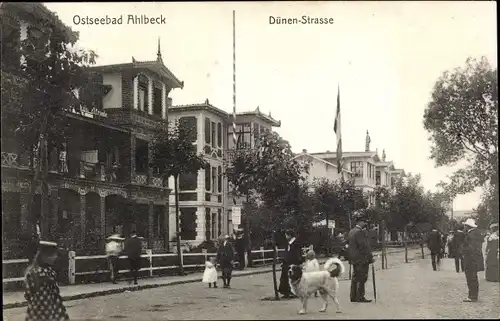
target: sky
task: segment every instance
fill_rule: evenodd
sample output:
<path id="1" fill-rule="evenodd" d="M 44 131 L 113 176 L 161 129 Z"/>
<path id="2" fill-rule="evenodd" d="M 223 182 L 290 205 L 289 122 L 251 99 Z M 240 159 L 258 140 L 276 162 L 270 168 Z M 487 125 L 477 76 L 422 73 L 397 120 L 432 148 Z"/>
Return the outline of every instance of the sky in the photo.
<path id="1" fill-rule="evenodd" d="M 232 10 L 236 10 L 236 62 L 237 112 L 248 111 L 258 108 L 283 122 L 277 132 L 291 143 L 294 152 L 319 152 L 336 149 L 336 140 L 333 128 L 338 85 L 340 89 L 343 151 L 364 151 L 366 131 L 370 132 L 371 150 L 386 151 L 387 159 L 407 172 L 420 173 L 425 189 L 435 190 L 435 185 L 453 172 L 453 168 L 435 168 L 433 160 L 429 159 L 431 145 L 423 125 L 423 113 L 429 101 L 434 83 L 444 71 L 463 66 L 467 57 L 487 57 L 493 66 L 497 67 L 496 2 L 341 2 L 334 2 L 272 2 L 112 3 L 45 3 L 62 21 L 80 34 L 79 46 L 97 51 L 99 65 L 131 62 L 132 56 L 137 60 L 155 60 L 159 36 L 164 64 L 185 84 L 184 88 L 172 91 L 173 104 L 201 103 L 208 98 L 211 104 L 232 113 L 232 46 Z M 334 23 L 327 25 L 286 25 L 270 24 L 270 17 L 300 17 L 304 16 L 333 18 Z M 454 200 L 454 210 L 468 210 L 478 206 L 481 190 L 458 197 Z M 78 25 L 78 17 L 120 17 L 124 17 L 122 25 Z M 126 24 L 128 15 L 164 16 L 166 24 L 144 25 Z"/>

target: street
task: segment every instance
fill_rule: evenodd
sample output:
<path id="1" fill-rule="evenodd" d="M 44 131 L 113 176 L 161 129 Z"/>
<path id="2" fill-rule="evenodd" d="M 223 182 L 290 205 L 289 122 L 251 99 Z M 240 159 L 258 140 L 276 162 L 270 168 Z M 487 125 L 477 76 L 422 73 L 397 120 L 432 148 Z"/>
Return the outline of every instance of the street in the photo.
<path id="1" fill-rule="evenodd" d="M 445 259 L 440 271 L 433 272 L 431 268 L 429 258 L 412 260 L 407 264 L 401 263 L 387 270 L 378 270 L 376 274 L 378 296 L 376 302 L 365 304 L 349 302 L 349 281 L 341 277 L 339 298 L 343 314 L 336 314 L 332 303 L 326 313 L 319 313 L 321 298 L 312 298 L 309 302 L 309 310 L 307 315 L 301 316 L 297 314 L 300 304 L 299 300 L 263 301 L 262 299 L 273 295 L 272 273 L 233 278 L 231 289 L 211 289 L 200 283 L 192 283 L 118 294 L 81 300 L 67 301 L 66 305 L 72 320 L 108 320 L 112 319 L 133 320 L 226 319 L 329 319 L 333 318 L 352 319 L 417 318 L 496 318 L 500 317 L 499 298 L 499 284 L 484 281 L 484 273 L 480 273 L 480 300 L 477 304 L 461 302 L 466 295 L 465 277 L 463 273 L 455 273 L 452 259 Z M 26 307 L 4 310 L 4 320 L 13 321 L 24 320 Z M 373 299 L 371 273 L 367 285 L 367 297 Z"/>

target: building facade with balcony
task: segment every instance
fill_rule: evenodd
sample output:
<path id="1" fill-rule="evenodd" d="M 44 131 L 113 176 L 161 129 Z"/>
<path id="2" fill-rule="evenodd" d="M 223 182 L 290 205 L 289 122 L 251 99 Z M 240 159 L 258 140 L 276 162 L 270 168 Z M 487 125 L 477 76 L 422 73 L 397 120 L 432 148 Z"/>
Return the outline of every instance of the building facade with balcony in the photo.
<path id="1" fill-rule="evenodd" d="M 196 173 L 187 173 L 179 176 L 179 201 L 181 242 L 196 245 L 206 240 L 213 240 L 225 234 L 230 234 L 233 230 L 231 211 L 233 203 L 227 178 L 226 171 L 230 163 L 231 151 L 235 149 L 232 132 L 232 115 L 212 105 L 207 98 L 205 102 L 197 104 L 170 106 L 168 110 L 169 119 L 181 122 L 195 129 L 195 136 L 192 141 L 197 147 L 197 152 L 204 155 L 208 165 L 205 169 L 200 170 Z M 269 116 L 262 114 L 258 109 L 252 112 L 244 112 L 236 114 L 237 142 L 237 149 L 254 148 L 260 132 L 281 124 Z M 169 235 L 175 236 L 175 196 L 171 192 L 170 199 L 170 228 Z M 171 177 L 169 186 L 173 186 L 174 182 Z M 242 200 L 238 199 L 240 206 Z"/>
<path id="2" fill-rule="evenodd" d="M 51 237 L 63 246 L 72 249 L 102 252 L 102 241 L 112 232 L 120 232 L 126 235 L 134 228 L 146 241 L 149 247 L 159 251 L 168 249 L 168 197 L 170 190 L 159 171 L 149 167 L 152 135 L 158 126 L 167 126 L 167 110 L 172 101 L 168 97 L 170 90 L 183 87 L 183 83 L 163 64 L 158 43 L 157 60 L 142 62 L 133 59 L 132 63 L 92 67 L 90 71 L 97 92 L 96 99 L 77 111 L 66 105 L 61 115 L 70 130 L 64 141 L 49 140 L 48 160 L 49 212 L 43 219 L 48 224 Z M 32 186 L 34 170 L 40 162 L 37 146 L 33 151 L 21 150 L 15 141 L 2 141 L 2 214 L 4 226 L 4 240 L 11 244 L 3 249 L 14 253 L 20 249 L 20 234 L 28 231 L 30 221 L 40 219 L 41 190 Z M 2 18 L 6 13 L 15 21 L 2 36 L 5 41 L 19 41 L 34 34 L 37 19 L 57 19 L 41 4 L 12 4 L 8 7 L 2 6 Z M 35 195 L 32 204 L 30 194 L 33 188 Z M 59 21 L 57 25 L 71 31 Z M 18 62 L 22 57 L 14 57 Z"/>

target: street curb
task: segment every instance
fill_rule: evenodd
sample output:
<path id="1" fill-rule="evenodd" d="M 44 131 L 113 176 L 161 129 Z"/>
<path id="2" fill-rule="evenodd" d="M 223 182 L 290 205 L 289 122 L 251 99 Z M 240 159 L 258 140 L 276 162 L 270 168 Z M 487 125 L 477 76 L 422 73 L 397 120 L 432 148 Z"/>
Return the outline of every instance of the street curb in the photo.
<path id="1" fill-rule="evenodd" d="M 175 281 L 171 281 L 166 283 L 156 284 L 150 284 L 133 286 L 115 289 L 104 290 L 100 291 L 64 296 L 63 297 L 63 301 L 69 301 L 108 295 L 122 293 L 128 291 L 138 291 L 155 288 L 177 285 L 191 283 L 201 282 L 203 278 L 194 278 L 183 280 Z M 250 271 L 238 273 L 233 275 L 232 277 L 238 277 L 243 276 L 263 274 L 267 273 L 272 272 L 272 268 L 267 268 L 269 269 L 258 271 Z M 27 306 L 27 301 L 20 301 L 12 303 L 4 304 L 3 307 L 4 310 L 9 309 L 23 307 Z M 277 267 L 276 271 L 280 271 L 282 269 Z"/>

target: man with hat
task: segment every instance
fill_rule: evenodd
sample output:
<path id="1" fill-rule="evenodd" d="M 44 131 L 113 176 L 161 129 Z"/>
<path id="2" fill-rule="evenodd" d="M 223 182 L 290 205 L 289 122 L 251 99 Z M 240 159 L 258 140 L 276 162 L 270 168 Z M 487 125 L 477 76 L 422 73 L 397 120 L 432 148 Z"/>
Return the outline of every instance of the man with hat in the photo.
<path id="1" fill-rule="evenodd" d="M 437 271 L 437 266 L 439 266 L 441 262 L 442 239 L 442 238 L 438 230 L 434 227 L 433 227 L 431 231 L 428 233 L 427 240 L 427 246 L 431 253 L 431 261 L 432 267 L 434 271 Z"/>
<path id="2" fill-rule="evenodd" d="M 464 302 L 477 302 L 479 289 L 478 272 L 480 271 L 484 271 L 484 264 L 482 250 L 483 237 L 477 227 L 475 220 L 470 218 L 464 222 L 465 232 L 464 244 L 463 248 L 464 268 L 469 293 L 468 298 L 464 299 Z"/>
<path id="3" fill-rule="evenodd" d="M 110 272 L 110 278 L 113 284 L 117 284 L 116 280 L 118 276 L 118 270 L 119 272 L 118 265 L 119 257 L 122 251 L 122 243 L 124 240 L 124 238 L 121 238 L 119 234 L 113 234 L 107 238 L 106 249 L 106 254 L 108 259 L 108 263 Z"/>
<path id="4" fill-rule="evenodd" d="M 224 235 L 224 239 L 217 252 L 217 260 L 222 270 L 222 277 L 224 285 L 222 286 L 225 288 L 230 288 L 230 284 L 232 272 L 234 256 L 234 250 L 232 244 L 231 244 L 229 235 Z"/>
<path id="5" fill-rule="evenodd" d="M 368 278 L 369 266 L 374 260 L 368 236 L 366 231 L 367 223 L 364 219 L 359 219 L 355 227 L 351 229 L 348 235 L 348 240 L 349 260 L 353 267 L 353 272 L 351 281 L 350 298 L 351 302 L 367 303 L 372 301 L 365 298 L 365 284 Z"/>

